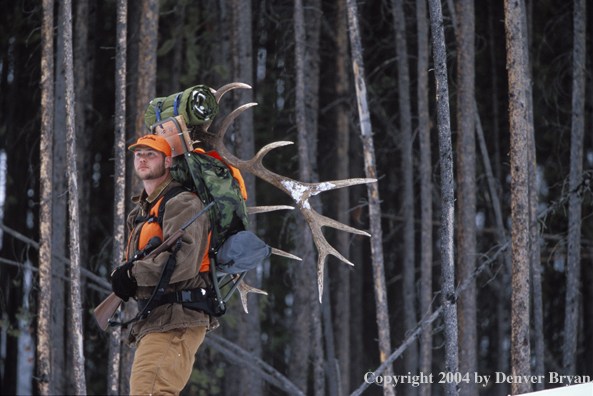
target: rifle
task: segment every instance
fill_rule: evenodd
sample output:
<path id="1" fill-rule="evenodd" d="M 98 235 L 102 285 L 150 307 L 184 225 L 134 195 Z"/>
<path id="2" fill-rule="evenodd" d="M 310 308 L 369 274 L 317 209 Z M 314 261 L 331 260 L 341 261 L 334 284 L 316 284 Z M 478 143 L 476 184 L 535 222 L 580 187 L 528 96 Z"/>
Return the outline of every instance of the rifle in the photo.
<path id="1" fill-rule="evenodd" d="M 182 238 L 186 233 L 185 229 L 190 225 L 215 203 L 211 202 L 187 223 L 178 230 L 162 243 L 160 237 L 154 237 L 150 239 L 145 248 L 134 255 L 130 261 L 135 261 L 139 259 L 153 259 L 159 254 L 172 248 L 177 243 L 178 239 Z M 98 326 L 105 331 L 110 324 L 113 316 L 121 304 L 122 299 L 113 293 L 111 294 L 93 310 L 93 315 Z"/>

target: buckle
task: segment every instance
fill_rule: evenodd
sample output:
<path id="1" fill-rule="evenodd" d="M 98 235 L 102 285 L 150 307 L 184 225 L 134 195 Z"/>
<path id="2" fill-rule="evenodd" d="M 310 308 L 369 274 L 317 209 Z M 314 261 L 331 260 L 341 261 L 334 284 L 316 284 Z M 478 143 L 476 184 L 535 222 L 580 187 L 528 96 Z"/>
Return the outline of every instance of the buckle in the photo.
<path id="1" fill-rule="evenodd" d="M 177 292 L 177 298 L 178 302 L 191 302 L 192 300 L 192 296 L 191 291 L 181 291 Z"/>

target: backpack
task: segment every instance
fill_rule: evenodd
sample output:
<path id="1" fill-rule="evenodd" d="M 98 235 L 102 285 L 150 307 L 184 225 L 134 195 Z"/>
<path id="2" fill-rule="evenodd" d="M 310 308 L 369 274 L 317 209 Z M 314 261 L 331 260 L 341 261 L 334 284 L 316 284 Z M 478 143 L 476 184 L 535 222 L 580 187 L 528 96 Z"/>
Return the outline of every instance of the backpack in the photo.
<path id="1" fill-rule="evenodd" d="M 241 231 L 248 231 L 249 220 L 245 203 L 246 195 L 241 187 L 240 181 L 229 167 L 213 152 L 207 153 L 199 149 L 185 155 L 174 157 L 170 170 L 173 179 L 179 182 L 190 191 L 195 192 L 205 205 L 215 201 L 214 206 L 207 212 L 211 221 L 212 233 L 210 239 L 210 252 L 215 254 L 228 237 Z"/>

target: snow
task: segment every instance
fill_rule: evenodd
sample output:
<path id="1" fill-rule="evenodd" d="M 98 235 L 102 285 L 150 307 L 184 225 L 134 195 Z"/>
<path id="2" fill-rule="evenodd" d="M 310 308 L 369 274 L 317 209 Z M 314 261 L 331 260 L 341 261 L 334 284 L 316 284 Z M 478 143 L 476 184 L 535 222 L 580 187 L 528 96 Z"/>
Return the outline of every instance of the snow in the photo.
<path id="1" fill-rule="evenodd" d="M 296 203 L 302 205 L 306 210 L 311 208 L 307 199 L 302 198 L 307 191 L 310 191 L 310 195 L 316 195 L 322 192 L 330 190 L 335 188 L 335 184 L 328 182 L 319 183 L 312 186 L 305 186 L 304 184 L 291 180 L 284 180 L 280 183 L 289 191 L 291 196 Z"/>

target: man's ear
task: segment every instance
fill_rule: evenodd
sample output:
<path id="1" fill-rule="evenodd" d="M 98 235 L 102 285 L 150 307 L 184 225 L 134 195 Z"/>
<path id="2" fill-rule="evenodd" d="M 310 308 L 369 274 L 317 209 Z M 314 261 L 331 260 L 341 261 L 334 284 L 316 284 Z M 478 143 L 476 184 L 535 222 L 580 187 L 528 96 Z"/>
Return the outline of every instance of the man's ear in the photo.
<path id="1" fill-rule="evenodd" d="M 172 157 L 168 156 L 165 156 L 165 163 L 164 161 L 165 167 L 166 169 L 170 168 L 170 167 L 172 164 Z"/>

